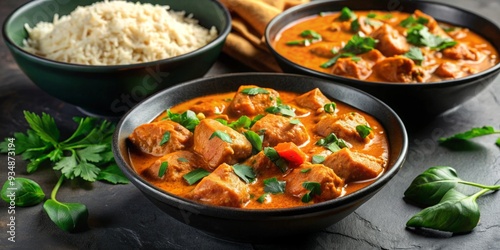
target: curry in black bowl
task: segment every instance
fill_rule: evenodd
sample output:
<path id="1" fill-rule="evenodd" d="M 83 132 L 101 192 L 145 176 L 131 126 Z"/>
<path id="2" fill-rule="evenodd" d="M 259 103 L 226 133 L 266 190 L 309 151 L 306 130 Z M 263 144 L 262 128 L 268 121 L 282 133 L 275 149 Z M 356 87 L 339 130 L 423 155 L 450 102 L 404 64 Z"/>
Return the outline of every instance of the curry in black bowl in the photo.
<path id="1" fill-rule="evenodd" d="M 127 137 L 131 144 L 131 162 L 138 173 L 160 189 L 175 195 L 209 205 L 253 209 L 290 208 L 312 204 L 341 197 L 367 186 L 383 173 L 387 165 L 389 154 L 388 138 L 385 129 L 373 116 L 341 102 L 327 98 L 318 87 L 304 93 L 279 91 L 254 85 L 241 85 L 237 91 L 203 96 L 195 98 L 171 107 L 153 121 L 139 126 Z"/>

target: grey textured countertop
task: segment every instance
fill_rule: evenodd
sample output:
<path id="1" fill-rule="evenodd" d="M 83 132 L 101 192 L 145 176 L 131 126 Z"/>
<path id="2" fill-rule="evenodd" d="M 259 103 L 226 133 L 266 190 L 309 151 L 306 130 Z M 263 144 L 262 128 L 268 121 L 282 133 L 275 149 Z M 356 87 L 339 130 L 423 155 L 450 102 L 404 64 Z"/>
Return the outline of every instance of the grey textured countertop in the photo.
<path id="1" fill-rule="evenodd" d="M 8 225 L 9 221 L 8 206 L 5 202 L 0 202 L 0 249 L 274 249 L 500 249 L 500 194 L 495 193 L 481 197 L 478 201 L 481 211 L 481 222 L 471 233 L 459 235 L 421 233 L 405 229 L 406 220 L 421 209 L 403 202 L 403 193 L 413 178 L 429 167 L 437 165 L 453 166 L 464 179 L 489 184 L 498 183 L 500 178 L 500 149 L 493 144 L 497 137 L 491 136 L 474 139 L 468 151 L 453 151 L 438 145 L 437 139 L 442 136 L 449 135 L 483 125 L 500 126 L 500 78 L 496 78 L 491 86 L 455 110 L 431 120 L 423 126 L 409 131 L 410 146 L 407 161 L 394 179 L 370 200 L 342 221 L 323 230 L 284 241 L 266 244 L 258 244 L 230 242 L 211 237 L 177 221 L 164 214 L 143 196 L 134 185 L 110 185 L 98 182 L 81 188 L 69 182 L 60 189 L 57 197 L 68 202 L 75 201 L 86 204 L 90 213 L 89 221 L 90 229 L 79 233 L 66 233 L 57 228 L 44 213 L 41 205 L 15 209 L 16 215 L 15 243 L 8 241 Z M 0 44 L 0 138 L 11 137 L 13 132 L 27 130 L 22 110 L 50 113 L 64 131 L 72 127 L 71 116 L 83 116 L 76 108 L 49 96 L 36 87 L 17 67 L 2 40 Z M 449 3 L 482 15 L 500 24 L 500 0 L 457 0 Z M 26 163 L 17 157 L 15 173 L 17 177 L 26 176 L 40 183 L 46 194 L 50 193 L 58 178 L 51 169 L 42 169 L 28 176 L 25 169 Z M 250 70 L 222 54 L 219 60 L 207 75 Z M 0 4 L 0 18 L 2 22 L 7 14 L 26 1 L 2 0 Z M 7 157 L 0 154 L 0 183 L 5 182 L 7 171 Z"/>

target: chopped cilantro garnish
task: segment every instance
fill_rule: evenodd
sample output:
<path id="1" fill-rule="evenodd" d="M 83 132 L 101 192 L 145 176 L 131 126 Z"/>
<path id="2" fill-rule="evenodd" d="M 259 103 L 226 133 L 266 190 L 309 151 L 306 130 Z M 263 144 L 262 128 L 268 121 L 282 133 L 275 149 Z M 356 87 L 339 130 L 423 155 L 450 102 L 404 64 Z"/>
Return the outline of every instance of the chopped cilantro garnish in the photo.
<path id="1" fill-rule="evenodd" d="M 242 164 L 235 164 L 232 166 L 236 175 L 241 178 L 241 179 L 247 183 L 251 183 L 255 180 L 256 176 L 256 175 L 252 167 Z"/>
<path id="2" fill-rule="evenodd" d="M 202 168 L 198 168 L 188 173 L 183 176 L 184 180 L 190 185 L 192 185 L 194 184 L 203 178 L 209 175 L 211 173 L 206 170 Z"/>
<path id="3" fill-rule="evenodd" d="M 284 181 L 278 181 L 276 177 L 274 177 L 267 179 L 263 180 L 264 188 L 264 192 L 269 193 L 275 194 L 284 193 L 285 191 L 286 182 Z"/>

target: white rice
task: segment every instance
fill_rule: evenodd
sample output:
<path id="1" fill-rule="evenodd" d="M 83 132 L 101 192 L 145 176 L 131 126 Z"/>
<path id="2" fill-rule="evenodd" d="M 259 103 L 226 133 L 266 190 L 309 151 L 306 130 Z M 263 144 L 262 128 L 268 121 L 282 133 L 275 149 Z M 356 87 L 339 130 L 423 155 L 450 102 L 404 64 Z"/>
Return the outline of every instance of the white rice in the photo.
<path id="1" fill-rule="evenodd" d="M 54 60 L 69 63 L 89 65 L 109 65 L 130 64 L 146 62 L 173 57 L 193 51 L 207 44 L 218 36 L 215 26 L 209 30 L 199 25 L 197 20 L 190 14 L 186 16 L 184 11 L 172 11 L 169 6 L 165 6 L 117 1 L 105 1 L 83 7 L 79 7 L 69 15 L 60 17 L 56 14 L 52 23 L 40 22 L 32 29 L 26 23 L 25 27 L 30 37 L 24 41 L 24 49 L 31 53 Z"/>

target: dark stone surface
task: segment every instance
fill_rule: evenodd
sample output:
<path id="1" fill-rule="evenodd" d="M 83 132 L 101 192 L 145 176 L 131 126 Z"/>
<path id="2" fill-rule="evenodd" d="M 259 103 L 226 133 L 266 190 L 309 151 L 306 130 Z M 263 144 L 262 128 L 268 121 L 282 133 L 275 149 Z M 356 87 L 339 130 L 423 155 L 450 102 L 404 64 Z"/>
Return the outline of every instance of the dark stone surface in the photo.
<path id="1" fill-rule="evenodd" d="M 67 202 L 80 202 L 86 204 L 90 214 L 89 221 L 90 229 L 79 233 L 66 233 L 57 228 L 43 211 L 41 204 L 31 207 L 15 209 L 16 215 L 15 243 L 8 241 L 9 208 L 6 203 L 0 201 L 0 249 L 144 249 L 500 249 L 500 198 L 497 192 L 478 198 L 481 214 L 481 222 L 471 233 L 460 235 L 441 234 L 404 229 L 406 221 L 420 209 L 404 202 L 403 193 L 413 178 L 429 167 L 437 165 L 453 166 L 463 179 L 489 184 L 500 183 L 500 148 L 493 144 L 498 136 L 489 136 L 474 139 L 467 150 L 451 150 L 438 145 L 437 138 L 488 124 L 500 129 L 500 77 L 489 87 L 474 98 L 453 111 L 435 118 L 409 131 L 410 146 L 407 161 L 396 177 L 376 195 L 344 220 L 321 231 L 286 241 L 267 244 L 257 244 L 230 242 L 217 239 L 189 227 L 165 215 L 150 202 L 132 185 L 110 185 L 98 182 L 82 187 L 77 183 L 65 182 L 58 193 L 58 199 Z M 38 113 L 45 112 L 53 116 L 64 134 L 74 129 L 72 116 L 83 116 L 76 107 L 64 103 L 42 92 L 19 70 L 2 41 L 0 43 L 0 138 L 10 137 L 14 132 L 27 130 L 22 111 L 27 110 Z M 500 24 L 500 2 L 496 0 L 458 0 L 450 3 L 483 15 Z M 46 194 L 50 193 L 57 180 L 55 172 L 48 168 L 43 168 L 32 174 L 26 174 L 26 162 L 16 156 L 16 177 L 28 177 L 38 182 Z M 207 75 L 212 75 L 230 72 L 250 71 L 244 66 L 222 54 L 220 59 Z M 3 23 L 5 16 L 24 1 L 0 0 L 0 17 Z M 7 157 L 0 154 L 0 183 L 5 182 L 7 173 Z M 471 188 L 462 190 L 471 193 L 477 190 Z"/>

